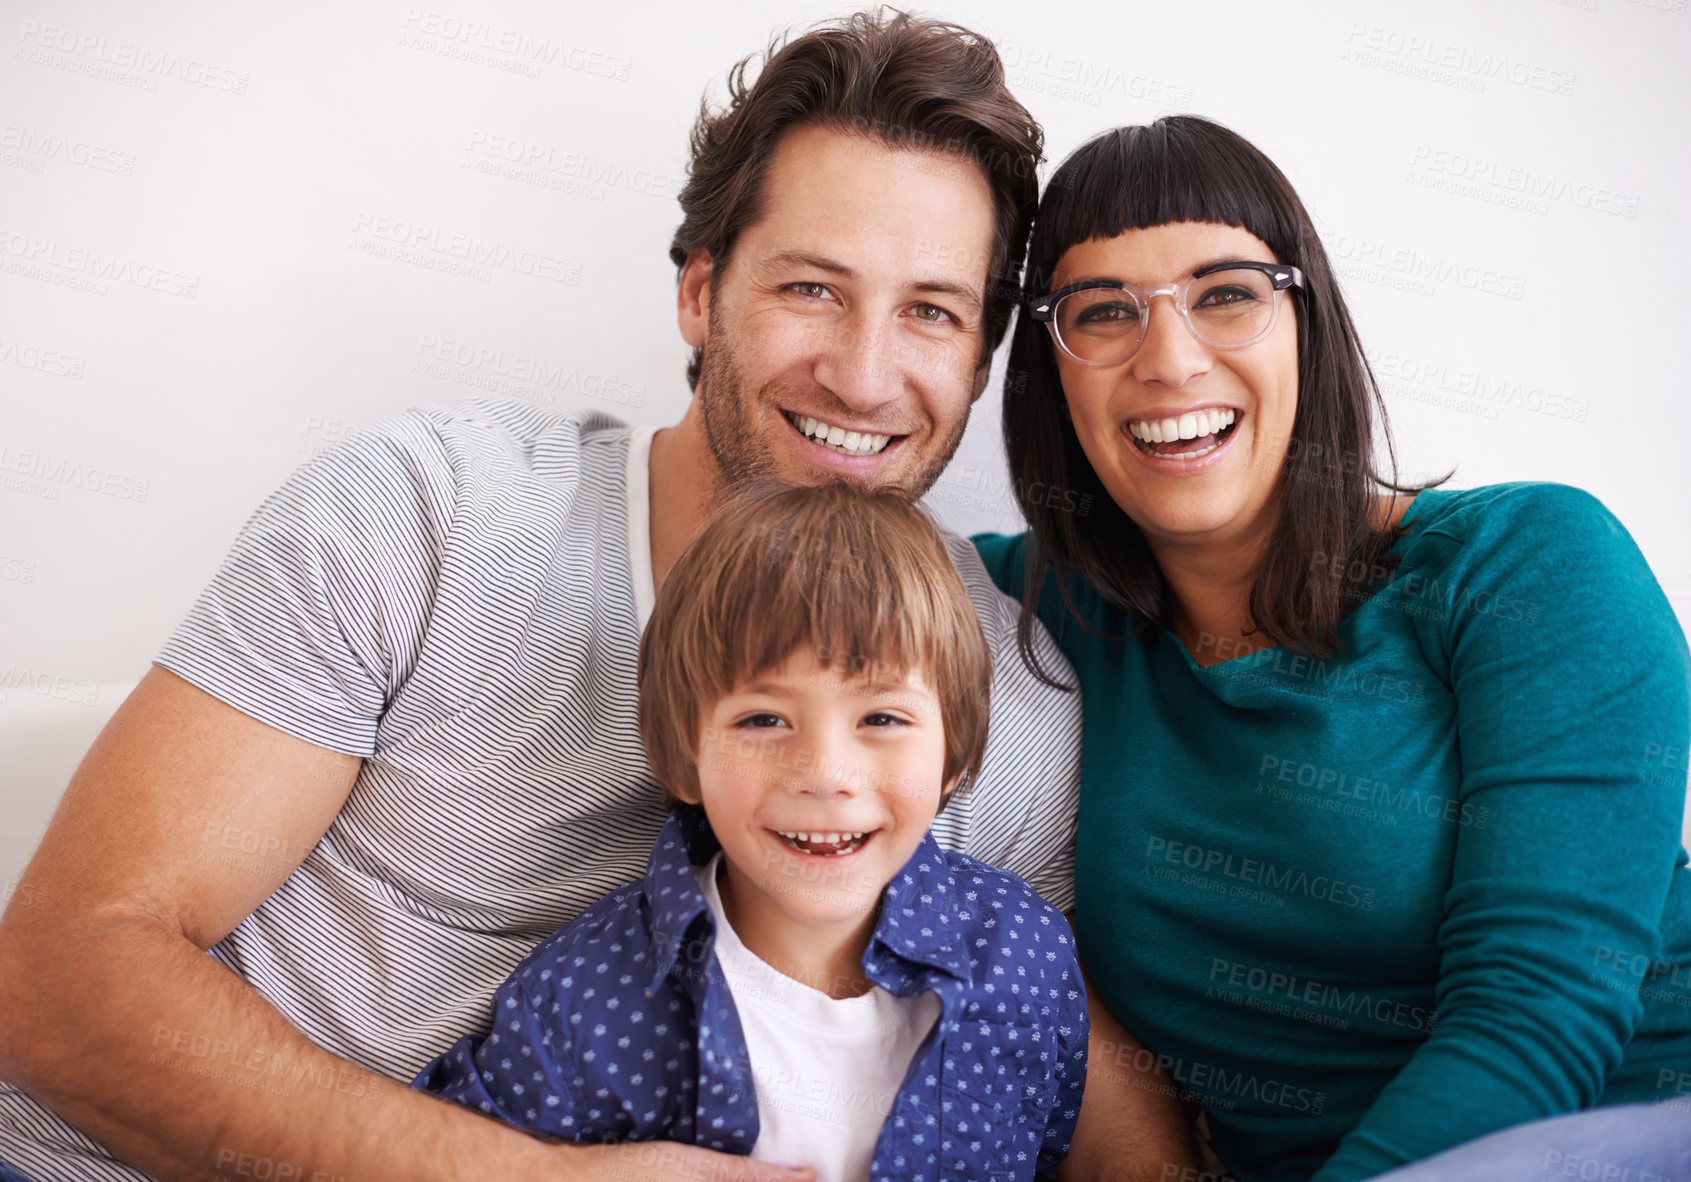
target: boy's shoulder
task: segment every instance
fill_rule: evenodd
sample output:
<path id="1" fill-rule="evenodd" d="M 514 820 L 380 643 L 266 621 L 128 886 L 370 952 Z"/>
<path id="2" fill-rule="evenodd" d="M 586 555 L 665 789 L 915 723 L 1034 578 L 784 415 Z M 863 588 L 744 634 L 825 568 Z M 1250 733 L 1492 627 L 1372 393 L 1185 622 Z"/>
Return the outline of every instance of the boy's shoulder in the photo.
<path id="1" fill-rule="evenodd" d="M 1031 1004 L 1084 1005 L 1084 995 L 1073 931 L 1061 911 L 1041 897 L 1021 876 L 962 853 L 943 851 L 956 891 L 955 906 L 976 987 L 986 994 L 999 996 L 999 1003 L 990 1008 L 1005 1016 L 1034 1016 Z"/>
<path id="2" fill-rule="evenodd" d="M 586 1001 L 624 991 L 633 983 L 643 990 L 650 984 L 656 942 L 644 880 L 638 880 L 611 891 L 533 948 L 508 977 L 533 998 L 571 996 Z"/>

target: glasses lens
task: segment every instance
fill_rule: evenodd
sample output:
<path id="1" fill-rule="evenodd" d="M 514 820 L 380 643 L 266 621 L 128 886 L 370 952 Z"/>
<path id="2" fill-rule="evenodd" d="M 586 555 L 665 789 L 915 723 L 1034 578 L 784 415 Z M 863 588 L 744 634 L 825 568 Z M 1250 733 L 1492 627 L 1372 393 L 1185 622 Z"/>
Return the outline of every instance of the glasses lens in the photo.
<path id="1" fill-rule="evenodd" d="M 1101 363 L 1123 359 L 1137 348 L 1142 332 L 1142 317 L 1133 296 L 1126 291 L 1110 288 L 1095 288 L 1072 293 L 1060 300 L 1054 312 L 1054 322 L 1060 343 L 1073 355 L 1083 361 Z"/>
<path id="2" fill-rule="evenodd" d="M 1261 271 L 1241 268 L 1216 271 L 1190 281 L 1187 297 L 1188 317 L 1195 333 L 1206 344 L 1223 348 L 1239 347 L 1254 342 L 1270 330 L 1275 316 L 1275 293 L 1269 276 Z"/>

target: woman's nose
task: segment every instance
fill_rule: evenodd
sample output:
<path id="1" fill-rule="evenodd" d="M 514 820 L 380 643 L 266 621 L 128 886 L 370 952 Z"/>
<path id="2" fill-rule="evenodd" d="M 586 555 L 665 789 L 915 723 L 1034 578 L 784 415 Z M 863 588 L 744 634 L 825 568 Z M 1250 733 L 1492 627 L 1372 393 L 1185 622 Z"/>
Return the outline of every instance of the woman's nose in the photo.
<path id="1" fill-rule="evenodd" d="M 1172 295 L 1160 294 L 1150 300 L 1150 311 L 1140 345 L 1130 360 L 1130 372 L 1140 382 L 1177 388 L 1207 370 L 1213 362 L 1213 353 L 1195 337 L 1185 319 L 1180 314 Z"/>

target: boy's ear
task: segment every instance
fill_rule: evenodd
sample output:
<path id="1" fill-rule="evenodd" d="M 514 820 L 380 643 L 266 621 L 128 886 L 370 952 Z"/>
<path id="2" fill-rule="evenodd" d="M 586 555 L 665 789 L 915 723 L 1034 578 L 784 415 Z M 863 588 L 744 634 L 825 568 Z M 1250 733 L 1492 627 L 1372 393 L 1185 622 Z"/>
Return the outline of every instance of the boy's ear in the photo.
<path id="1" fill-rule="evenodd" d="M 955 793 L 967 785 L 971 779 L 968 771 L 961 771 L 947 783 L 942 785 L 940 807 L 941 811 L 950 801 Z"/>
<path id="2" fill-rule="evenodd" d="M 690 785 L 666 785 L 671 795 L 685 804 L 699 805 L 703 802 L 696 784 Z"/>

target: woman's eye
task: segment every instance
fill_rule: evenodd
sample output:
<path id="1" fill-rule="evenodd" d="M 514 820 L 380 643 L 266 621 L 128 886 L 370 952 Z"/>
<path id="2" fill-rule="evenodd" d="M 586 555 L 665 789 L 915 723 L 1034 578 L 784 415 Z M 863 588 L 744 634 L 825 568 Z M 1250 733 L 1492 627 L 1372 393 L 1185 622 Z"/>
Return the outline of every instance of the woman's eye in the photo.
<path id="1" fill-rule="evenodd" d="M 1204 292 L 1195 306 L 1202 307 L 1223 307 L 1253 302 L 1258 298 L 1253 291 L 1239 286 L 1227 285 L 1217 287 Z"/>
<path id="2" fill-rule="evenodd" d="M 1107 303 L 1093 305 L 1083 310 L 1077 318 L 1077 324 L 1104 324 L 1125 322 L 1137 319 L 1137 310 L 1134 306 L 1120 303 Z"/>

